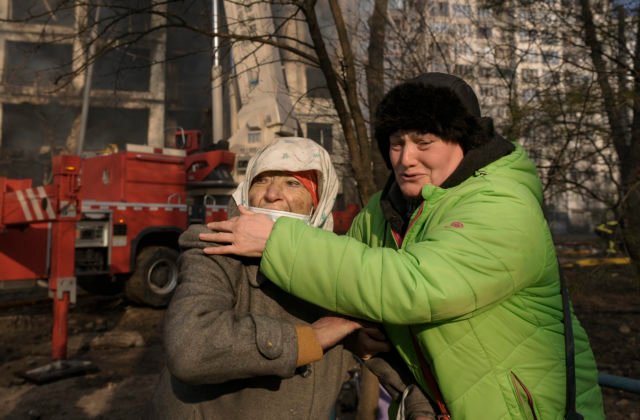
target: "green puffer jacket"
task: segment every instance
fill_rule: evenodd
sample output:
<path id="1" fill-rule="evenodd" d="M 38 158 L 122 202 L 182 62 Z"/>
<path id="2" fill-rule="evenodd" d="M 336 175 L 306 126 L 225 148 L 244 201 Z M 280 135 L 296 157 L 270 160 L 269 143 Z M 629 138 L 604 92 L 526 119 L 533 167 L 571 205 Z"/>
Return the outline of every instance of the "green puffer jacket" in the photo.
<path id="1" fill-rule="evenodd" d="M 534 165 L 519 146 L 514 151 L 492 162 L 451 188 L 423 187 L 423 203 L 414 213 L 401 246 L 397 245 L 381 209 L 380 194 L 376 195 L 354 221 L 349 237 L 341 237 L 309 227 L 298 221 L 279 219 L 275 225 L 262 258 L 261 269 L 267 277 L 289 293 L 342 314 L 383 322 L 390 338 L 423 387 L 427 391 L 411 337 L 412 332 L 430 365 L 454 420 L 499 419 L 563 419 L 565 410 L 565 364 L 561 298 L 557 263 L 553 242 L 541 209 L 541 185 Z M 597 369 L 585 331 L 574 317 L 578 411 L 587 419 L 604 419 L 601 393 L 597 383 Z"/>

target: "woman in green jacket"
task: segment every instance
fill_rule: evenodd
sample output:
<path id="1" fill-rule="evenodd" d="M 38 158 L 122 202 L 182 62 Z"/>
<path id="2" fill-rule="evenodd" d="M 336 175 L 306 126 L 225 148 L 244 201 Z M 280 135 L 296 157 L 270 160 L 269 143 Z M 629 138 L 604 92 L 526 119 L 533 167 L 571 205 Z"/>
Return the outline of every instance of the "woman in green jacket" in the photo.
<path id="1" fill-rule="evenodd" d="M 453 419 L 561 419 L 565 418 L 566 392 L 563 311 L 557 261 L 551 235 L 542 212 L 542 188 L 534 165 L 522 148 L 495 134 L 490 118 L 482 118 L 475 93 L 462 79 L 441 73 L 428 73 L 388 91 L 376 113 L 375 140 L 393 173 L 383 191 L 375 195 L 354 221 L 347 238 L 312 229 L 295 220 L 279 220 L 274 224 L 243 209 L 241 217 L 209 226 L 218 233 L 204 234 L 200 238 L 230 244 L 222 247 L 210 248 L 205 252 L 262 256 L 260 270 L 284 291 L 336 312 L 384 323 L 387 334 L 425 391 L 441 402 Z M 572 315 L 575 349 L 577 411 L 587 419 L 604 418 L 595 362 L 585 331 Z"/>

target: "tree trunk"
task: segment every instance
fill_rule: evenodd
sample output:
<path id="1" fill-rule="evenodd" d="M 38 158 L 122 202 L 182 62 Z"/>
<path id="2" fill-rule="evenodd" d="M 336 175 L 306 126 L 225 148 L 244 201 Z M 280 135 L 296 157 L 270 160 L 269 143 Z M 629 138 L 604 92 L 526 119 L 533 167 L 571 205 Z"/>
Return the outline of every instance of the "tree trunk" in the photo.
<path id="1" fill-rule="evenodd" d="M 358 102 L 354 62 L 350 49 L 344 51 L 344 42 L 349 43 L 348 39 L 341 41 L 347 72 L 354 72 L 347 75 L 347 81 L 344 87 L 349 107 L 345 102 L 336 73 L 324 41 L 315 11 L 316 0 L 305 0 L 301 6 L 321 69 L 323 73 L 342 128 L 349 151 L 361 201 L 365 204 L 376 189 L 371 176 L 371 163 L 366 126 Z M 338 34 L 342 31 L 347 32 L 339 10 L 334 13 L 334 20 L 337 15 L 339 22 L 335 21 Z M 349 81 L 352 76 L 353 80 Z M 351 60 L 350 64 L 347 60 Z"/>
<path id="2" fill-rule="evenodd" d="M 609 72 L 604 61 L 602 44 L 598 39 L 589 0 L 580 0 L 582 22 L 584 26 L 585 42 L 589 49 L 593 65 L 596 72 L 597 81 L 603 96 L 604 110 L 607 116 L 610 129 L 618 160 L 622 187 L 619 192 L 620 202 L 618 212 L 622 222 L 624 242 L 630 257 L 636 269 L 640 268 L 640 213 L 637 209 L 640 204 L 640 78 L 640 47 L 638 43 L 640 39 L 640 26 L 636 28 L 636 49 L 634 58 L 633 107 L 633 120 L 630 134 L 625 123 L 626 119 L 624 115 L 627 111 L 624 102 L 624 97 L 616 94 L 611 85 L 609 77 L 616 76 L 614 72 Z"/>
<path id="3" fill-rule="evenodd" d="M 373 168 L 374 181 L 377 189 L 382 189 L 389 175 L 389 171 L 378 148 L 377 143 L 374 138 L 374 118 L 375 112 L 384 95 L 384 49 L 386 33 L 386 18 L 387 14 L 388 0 L 375 0 L 373 12 L 369 20 L 369 32 L 370 36 L 368 50 L 368 64 L 365 68 L 367 84 L 367 94 L 369 105 L 370 119 L 371 153 Z"/>
<path id="4" fill-rule="evenodd" d="M 624 241 L 628 252 L 638 272 L 640 272 L 640 214 L 638 210 L 640 205 L 640 20 L 637 21 L 635 47 L 633 63 L 633 118 L 628 148 L 629 152 L 624 156 L 627 161 L 624 165 L 625 173 L 622 174 L 623 188 L 625 194 L 621 202 Z"/>

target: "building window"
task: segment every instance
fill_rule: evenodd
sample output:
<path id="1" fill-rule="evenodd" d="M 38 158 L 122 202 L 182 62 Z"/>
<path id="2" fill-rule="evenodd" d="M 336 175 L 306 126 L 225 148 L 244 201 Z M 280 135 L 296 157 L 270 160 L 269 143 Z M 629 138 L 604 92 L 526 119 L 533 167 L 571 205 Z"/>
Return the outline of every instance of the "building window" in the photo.
<path id="1" fill-rule="evenodd" d="M 538 37 L 537 31 L 532 29 L 524 29 L 520 30 L 518 35 L 521 42 L 536 41 Z"/>
<path id="2" fill-rule="evenodd" d="M 242 175 L 246 174 L 249 158 L 238 158 L 236 165 L 236 170 L 237 174 Z"/>
<path id="3" fill-rule="evenodd" d="M 492 28 L 488 27 L 479 27 L 477 31 L 477 36 L 478 38 L 489 39 L 492 37 Z"/>
<path id="4" fill-rule="evenodd" d="M 249 88 L 252 89 L 256 87 L 259 83 L 259 72 L 258 68 L 254 68 L 247 71 L 248 77 Z"/>
<path id="5" fill-rule="evenodd" d="M 459 43 L 454 45 L 454 50 L 457 56 L 472 56 L 473 54 L 473 50 L 470 46 L 466 44 L 461 44 Z"/>
<path id="6" fill-rule="evenodd" d="M 69 6 L 67 0 L 11 0 L 10 7 L 11 18 L 20 21 L 25 21 L 29 23 L 40 23 L 50 25 L 73 26 L 75 19 L 74 12 L 74 8 Z"/>
<path id="7" fill-rule="evenodd" d="M 314 123 L 307 123 L 307 137 L 315 141 L 326 149 L 330 154 L 332 151 L 332 145 L 333 141 L 332 130 L 332 124 Z"/>
<path id="8" fill-rule="evenodd" d="M 448 17 L 449 15 L 449 6 L 448 2 L 438 2 L 436 3 L 431 5 L 430 8 L 430 14 L 431 16 L 435 16 Z"/>
<path id="9" fill-rule="evenodd" d="M 471 17 L 471 6 L 468 4 L 462 4 L 456 3 L 452 5 L 453 15 L 456 17 Z"/>
<path id="10" fill-rule="evenodd" d="M 542 58 L 545 64 L 554 65 L 560 64 L 560 58 L 558 53 L 554 51 L 544 51 L 542 55 Z"/>
<path id="11" fill-rule="evenodd" d="M 448 31 L 450 27 L 448 23 L 446 22 L 434 22 L 431 24 L 431 28 L 434 33 L 443 33 Z"/>
<path id="12" fill-rule="evenodd" d="M 528 82 L 533 82 L 537 81 L 538 77 L 538 70 L 536 69 L 523 69 L 522 72 L 522 77 L 523 81 Z"/>
<path id="13" fill-rule="evenodd" d="M 513 56 L 513 52 L 509 46 L 503 46 L 498 46 L 495 48 L 495 52 L 494 52 L 496 60 L 503 62 L 508 60 Z"/>
<path id="14" fill-rule="evenodd" d="M 558 45 L 560 40 L 559 39 L 557 35 L 547 33 L 542 36 L 542 43 L 545 45 Z"/>
<path id="15" fill-rule="evenodd" d="M 470 65 L 456 64 L 454 68 L 454 74 L 455 74 L 464 78 L 467 77 L 472 77 L 473 75 L 473 66 Z"/>
<path id="16" fill-rule="evenodd" d="M 252 144 L 253 143 L 260 143 L 261 141 L 261 131 L 259 130 L 252 130 L 248 132 L 248 143 Z"/>
<path id="17" fill-rule="evenodd" d="M 23 42 L 6 41 L 5 64 L 3 80 L 7 85 L 26 86 L 46 86 L 53 85 L 57 78 L 71 74 L 72 44 L 38 44 Z"/>
<path id="18" fill-rule="evenodd" d="M 479 76 L 482 78 L 491 78 L 495 76 L 495 69 L 492 67 L 485 67 L 483 66 L 479 68 Z"/>
<path id="19" fill-rule="evenodd" d="M 514 75 L 514 70 L 506 67 L 500 67 L 497 69 L 498 77 L 505 79 L 512 79 Z"/>
<path id="20" fill-rule="evenodd" d="M 148 144 L 149 120 L 149 108 L 134 109 L 103 107 L 92 106 L 89 111 L 89 115 L 87 123 L 87 132 L 84 146 L 84 150 L 99 150 L 103 149 L 110 143 L 115 143 L 123 150 L 127 143 L 142 144 Z M 104 133 L 109 133 L 109 136 L 105 136 Z"/>
<path id="21" fill-rule="evenodd" d="M 532 63 L 538 63 L 540 58 L 540 57 L 537 53 L 532 51 L 528 51 L 524 56 L 523 58 L 523 62 Z"/>
<path id="22" fill-rule="evenodd" d="M 489 18 L 492 16 L 492 12 L 491 9 L 483 7 L 479 7 L 477 10 L 477 14 L 479 18 Z"/>
<path id="23" fill-rule="evenodd" d="M 498 118 L 505 119 L 509 117 L 509 108 L 505 106 L 500 106 L 502 107 L 497 107 L 496 111 Z"/>
<path id="24" fill-rule="evenodd" d="M 471 36 L 473 32 L 470 24 L 456 24 L 455 27 L 458 35 L 461 36 Z"/>
<path id="25" fill-rule="evenodd" d="M 550 83 L 554 84 L 558 84 L 561 83 L 561 74 L 560 72 L 552 71 L 547 71 L 549 72 L 544 72 L 542 77 L 544 81 Z"/>
<path id="26" fill-rule="evenodd" d="M 330 94 L 328 89 L 324 75 L 320 69 L 315 67 L 306 67 L 307 95 L 312 98 L 330 98 Z"/>
<path id="27" fill-rule="evenodd" d="M 150 88 L 150 74 L 151 62 L 149 49 L 135 48 L 118 48 L 109 51 L 99 57 L 96 61 L 94 73 L 94 78 L 92 82 L 92 87 L 96 89 L 147 92 Z"/>
<path id="28" fill-rule="evenodd" d="M 153 13 L 145 12 L 141 12 L 135 13 L 135 11 L 144 11 L 149 10 L 152 6 L 152 0 L 108 0 L 108 7 L 101 7 L 100 12 L 99 30 L 102 37 L 112 38 L 127 37 L 135 37 L 150 30 Z M 96 12 L 94 6 L 90 6 L 89 16 L 95 16 Z M 68 0 L 63 0 L 68 4 Z"/>
<path id="29" fill-rule="evenodd" d="M 481 97 L 485 98 L 490 97 L 496 97 L 496 90 L 494 86 L 481 86 L 480 89 L 480 93 Z"/>

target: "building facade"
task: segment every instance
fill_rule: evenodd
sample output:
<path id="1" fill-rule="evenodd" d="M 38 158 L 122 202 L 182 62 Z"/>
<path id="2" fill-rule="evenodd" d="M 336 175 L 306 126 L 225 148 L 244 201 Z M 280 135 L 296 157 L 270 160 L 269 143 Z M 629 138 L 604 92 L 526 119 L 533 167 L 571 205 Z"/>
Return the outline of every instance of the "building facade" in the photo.
<path id="1" fill-rule="evenodd" d="M 588 233 L 605 218 L 607 204 L 615 201 L 612 177 L 616 178 L 615 159 L 602 131 L 594 127 L 605 127 L 601 111 L 592 105 L 598 102 L 594 75 L 576 16 L 579 11 L 577 3 L 558 0 L 531 2 L 504 1 L 490 3 L 474 0 L 396 0 L 390 2 L 390 25 L 388 35 L 388 78 L 392 84 L 425 71 L 438 71 L 452 73 L 464 78 L 476 91 L 484 114 L 493 118 L 498 130 L 508 138 L 523 145 L 537 164 L 543 180 L 547 215 L 556 233 Z M 611 11 L 603 7 L 596 9 L 596 19 L 604 19 Z"/>

